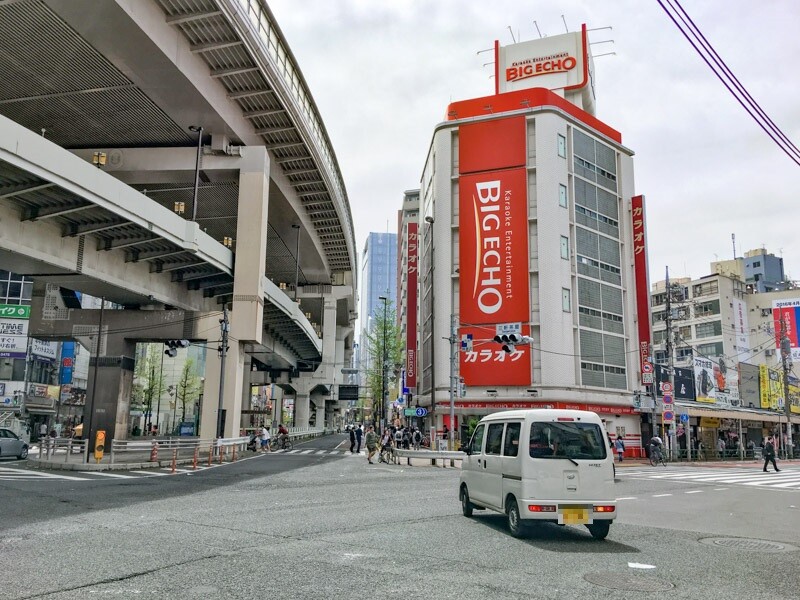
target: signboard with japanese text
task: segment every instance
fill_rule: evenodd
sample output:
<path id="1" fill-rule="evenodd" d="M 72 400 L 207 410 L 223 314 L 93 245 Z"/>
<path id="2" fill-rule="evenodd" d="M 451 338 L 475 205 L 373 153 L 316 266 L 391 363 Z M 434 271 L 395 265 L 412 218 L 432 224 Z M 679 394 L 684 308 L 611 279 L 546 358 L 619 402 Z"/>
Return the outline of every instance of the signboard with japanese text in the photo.
<path id="1" fill-rule="evenodd" d="M 58 351 L 58 342 L 45 341 L 33 338 L 31 340 L 31 354 L 35 355 L 41 359 L 45 359 L 53 362 L 56 359 Z"/>
<path id="2" fill-rule="evenodd" d="M 459 315 L 462 326 L 459 332 L 459 340 L 472 334 L 472 351 L 460 352 L 460 374 L 468 385 L 531 385 L 531 350 L 529 346 L 519 346 L 514 353 L 505 353 L 493 340 L 497 323 L 530 323 L 529 282 L 529 229 L 528 225 L 526 151 L 526 121 L 521 115 L 508 118 L 466 124 L 459 127 Z M 523 334 L 529 335 L 529 325 L 523 325 Z"/>
<path id="3" fill-rule="evenodd" d="M 780 346 L 781 336 L 785 336 L 789 341 L 792 361 L 796 362 L 800 362 L 800 333 L 798 329 L 800 326 L 800 298 L 795 299 L 788 299 L 774 300 L 772 306 L 775 336 L 775 346 L 780 353 Z"/>
<path id="4" fill-rule="evenodd" d="M 406 264 L 407 280 L 406 323 L 406 358 L 405 379 L 407 387 L 416 388 L 417 384 L 417 320 L 418 298 L 418 224 L 409 222 L 407 226 L 407 241 Z"/>
<path id="5" fill-rule="evenodd" d="M 642 381 L 646 386 L 645 379 L 652 381 L 650 377 L 643 376 L 651 371 L 645 371 L 646 365 L 650 363 L 652 337 L 651 330 L 650 293 L 647 254 L 644 196 L 640 195 L 631 198 L 631 209 L 636 297 L 639 351 L 639 360 L 642 377 Z"/>
<path id="6" fill-rule="evenodd" d="M 0 304 L 0 318 L 29 319 L 30 313 L 30 306 L 26 305 L 16 305 Z"/>
<path id="7" fill-rule="evenodd" d="M 27 353 L 28 334 L 28 321 L 20 319 L 0 318 L 0 358 L 25 358 Z"/>

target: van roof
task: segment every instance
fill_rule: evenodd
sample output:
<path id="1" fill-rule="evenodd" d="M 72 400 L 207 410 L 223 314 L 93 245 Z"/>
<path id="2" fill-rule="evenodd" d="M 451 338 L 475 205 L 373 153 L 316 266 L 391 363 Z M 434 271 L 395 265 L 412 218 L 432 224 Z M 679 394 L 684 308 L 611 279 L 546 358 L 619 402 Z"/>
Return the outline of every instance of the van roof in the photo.
<path id="1" fill-rule="evenodd" d="M 597 413 L 591 411 L 558 409 L 525 409 L 521 410 L 510 410 L 493 413 L 482 418 L 480 422 L 515 419 L 528 419 L 545 421 L 554 420 L 558 418 L 572 418 L 578 420 L 590 422 L 601 423 L 601 420 Z"/>

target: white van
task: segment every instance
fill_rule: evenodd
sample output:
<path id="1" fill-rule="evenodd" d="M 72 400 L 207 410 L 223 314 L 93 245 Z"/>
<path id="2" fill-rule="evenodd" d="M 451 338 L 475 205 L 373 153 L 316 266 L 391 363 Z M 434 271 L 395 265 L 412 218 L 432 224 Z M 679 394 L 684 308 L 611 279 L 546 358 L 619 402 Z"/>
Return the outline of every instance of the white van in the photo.
<path id="1" fill-rule="evenodd" d="M 459 495 L 464 516 L 471 517 L 474 509 L 490 509 L 507 514 L 509 531 L 516 537 L 523 536 L 526 521 L 548 521 L 562 525 L 584 524 L 595 539 L 605 539 L 617 514 L 614 487 L 614 461 L 601 420 L 595 412 L 573 410 L 530 409 L 500 412 L 484 417 L 477 426 L 468 445 L 462 448 L 466 455 L 462 463 Z"/>

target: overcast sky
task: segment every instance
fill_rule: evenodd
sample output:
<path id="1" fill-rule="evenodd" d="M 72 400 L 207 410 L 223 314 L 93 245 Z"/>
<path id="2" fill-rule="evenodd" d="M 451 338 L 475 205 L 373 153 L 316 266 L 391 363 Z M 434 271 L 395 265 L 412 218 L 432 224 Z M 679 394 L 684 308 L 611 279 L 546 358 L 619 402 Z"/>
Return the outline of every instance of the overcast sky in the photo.
<path id="1" fill-rule="evenodd" d="M 570 30 L 614 27 L 589 33 L 593 54 L 617 53 L 595 59 L 597 117 L 622 133 L 623 144 L 634 151 L 635 192 L 646 196 L 651 282 L 663 279 L 666 265 L 672 277 L 708 275 L 710 261 L 733 258 L 731 234 L 735 232 L 737 255 L 761 247 L 783 258 L 788 276 L 800 280 L 800 168 L 760 129 L 703 62 L 655 0 L 564 0 L 560 2 L 522 2 L 518 0 L 267 0 L 306 78 L 329 134 L 342 172 L 352 208 L 359 254 L 370 231 L 396 232 L 396 215 L 404 190 L 417 188 L 435 125 L 443 121 L 447 105 L 453 101 L 494 94 L 493 53 L 481 50 L 512 43 L 510 25 L 517 41 L 539 38 L 534 21 L 544 36 L 566 32 L 562 14 Z M 798 74 L 800 3 L 795 0 L 683 0 L 682 5 L 735 75 L 794 144 L 800 146 L 800 78 Z"/>

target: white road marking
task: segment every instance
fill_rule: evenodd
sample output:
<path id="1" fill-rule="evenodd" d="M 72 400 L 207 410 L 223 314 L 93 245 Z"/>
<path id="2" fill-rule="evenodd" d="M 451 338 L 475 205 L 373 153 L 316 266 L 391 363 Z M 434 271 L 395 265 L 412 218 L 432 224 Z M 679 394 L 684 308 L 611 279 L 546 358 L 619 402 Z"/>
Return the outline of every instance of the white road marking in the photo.
<path id="1" fill-rule="evenodd" d="M 701 493 L 704 491 L 702 490 L 694 490 L 690 491 L 686 491 L 685 493 L 688 494 L 692 494 Z"/>
<path id="2" fill-rule="evenodd" d="M 130 475 L 126 475 L 97 471 L 87 471 L 86 474 L 88 475 L 105 477 L 118 478 L 128 479 L 129 478 L 135 478 Z"/>
<path id="3" fill-rule="evenodd" d="M 617 498 L 616 501 L 627 500 L 635 500 L 638 498 L 636 497 L 620 497 L 622 498 Z"/>
<path id="4" fill-rule="evenodd" d="M 630 568 L 643 569 L 655 569 L 656 567 L 655 565 L 651 565 L 639 563 L 633 563 L 629 562 L 628 565 Z"/>
<path id="5" fill-rule="evenodd" d="M 665 494 L 661 494 L 653 495 L 654 498 L 672 496 L 672 494 L 671 493 L 667 493 Z"/>

